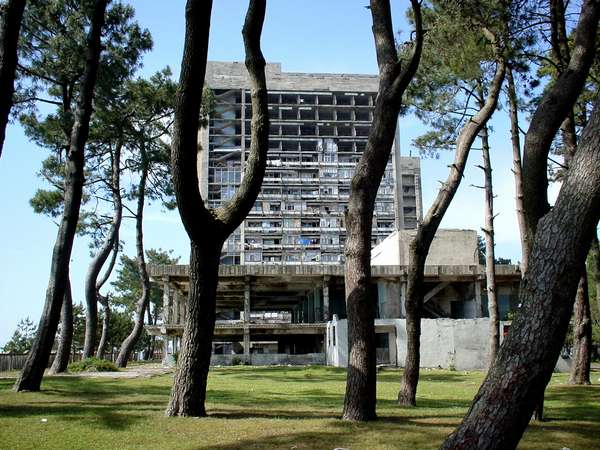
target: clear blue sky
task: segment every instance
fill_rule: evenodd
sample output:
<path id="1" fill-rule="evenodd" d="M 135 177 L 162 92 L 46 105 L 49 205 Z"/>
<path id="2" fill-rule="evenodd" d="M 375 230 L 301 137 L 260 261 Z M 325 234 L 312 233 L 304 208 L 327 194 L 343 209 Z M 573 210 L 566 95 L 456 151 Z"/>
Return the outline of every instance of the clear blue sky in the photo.
<path id="1" fill-rule="evenodd" d="M 3 153 L 0 159 L 0 322 L 0 347 L 10 338 L 19 319 L 29 316 L 36 324 L 41 312 L 48 279 L 51 252 L 57 229 L 49 218 L 34 214 L 28 202 L 35 191 L 44 185 L 35 175 L 47 153 L 26 140 L 19 125 L 11 124 L 8 129 Z M 268 62 L 282 62 L 283 71 L 349 73 L 377 73 L 369 11 L 365 6 L 369 0 L 269 0 L 262 41 L 263 52 Z M 168 64 L 178 78 L 184 30 L 184 0 L 160 1 L 132 0 L 139 23 L 151 31 L 154 41 L 154 50 L 145 57 L 141 75 L 150 75 Z M 498 111 L 493 121 L 492 156 L 497 197 L 496 204 L 497 255 L 519 260 L 520 252 L 516 219 L 514 211 L 514 185 L 511 171 L 512 157 L 505 111 Z M 209 59 L 228 61 L 244 59 L 241 30 L 247 2 L 235 0 L 215 0 L 212 18 Z M 471 156 L 465 178 L 454 201 L 442 223 L 443 227 L 480 229 L 483 220 L 483 192 L 469 186 L 482 184 L 482 172 L 473 166 L 480 163 L 480 152 L 474 151 Z M 176 212 L 164 213 L 157 206 L 150 206 L 145 223 L 145 248 L 173 249 L 183 262 L 188 262 L 188 241 Z M 422 160 L 422 176 L 424 207 L 428 208 L 439 187 L 438 181 L 446 178 L 448 165 L 454 156 L 449 152 L 436 159 Z M 86 240 L 77 239 L 72 256 L 71 271 L 74 301 L 83 302 L 83 281 L 89 260 Z M 416 119 L 407 118 L 400 121 L 402 154 L 409 155 L 412 139 L 425 130 Z M 393 1 L 394 29 L 406 33 L 407 29 L 404 14 L 409 1 Z M 126 254 L 134 254 L 134 225 L 130 222 L 124 224 L 120 238 L 126 241 Z"/>

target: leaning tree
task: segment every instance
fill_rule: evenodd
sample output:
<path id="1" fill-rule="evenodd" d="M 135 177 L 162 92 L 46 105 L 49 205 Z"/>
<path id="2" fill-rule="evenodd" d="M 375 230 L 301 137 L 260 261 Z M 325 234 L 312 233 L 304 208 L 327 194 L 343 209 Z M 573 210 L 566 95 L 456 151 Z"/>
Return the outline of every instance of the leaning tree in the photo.
<path id="1" fill-rule="evenodd" d="M 171 154 L 172 173 L 178 208 L 185 229 L 190 239 L 189 294 L 187 302 L 187 314 L 177 368 L 166 415 L 173 416 L 205 416 L 206 385 L 212 349 L 216 309 L 216 293 L 220 255 L 225 240 L 241 223 L 250 211 L 259 193 L 266 168 L 269 126 L 267 92 L 265 74 L 265 61 L 260 48 L 260 41 L 267 0 L 250 0 L 242 32 L 246 55 L 246 64 L 251 85 L 252 116 L 250 154 L 245 166 L 243 180 L 232 199 L 217 209 L 207 209 L 199 190 L 197 166 L 198 152 L 209 149 L 198 149 L 197 139 L 203 90 L 202 86 L 205 76 L 212 1 L 188 0 L 186 7 L 186 28 L 184 49 L 179 86 L 175 101 L 175 115 Z"/>
<path id="2" fill-rule="evenodd" d="M 101 51 L 101 37 L 108 0 L 95 0 L 90 11 L 90 25 L 86 49 L 86 62 L 72 128 L 65 166 L 64 209 L 52 255 L 49 284 L 47 289 L 44 307 L 33 346 L 28 355 L 25 365 L 14 386 L 15 391 L 38 391 L 48 361 L 58 325 L 62 303 L 65 296 L 69 269 L 69 262 L 79 215 L 84 180 L 85 146 L 89 131 L 89 125 Z"/>

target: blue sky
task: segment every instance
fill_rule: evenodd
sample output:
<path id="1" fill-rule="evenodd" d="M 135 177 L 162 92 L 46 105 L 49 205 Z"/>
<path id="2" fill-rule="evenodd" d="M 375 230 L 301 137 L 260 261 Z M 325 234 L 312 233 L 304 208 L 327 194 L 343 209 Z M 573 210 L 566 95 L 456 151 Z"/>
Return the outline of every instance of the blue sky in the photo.
<path id="1" fill-rule="evenodd" d="M 0 316 L 0 347 L 10 338 L 19 319 L 29 316 L 36 324 L 42 309 L 56 227 L 49 218 L 34 214 L 28 202 L 35 191 L 44 185 L 35 175 L 47 153 L 26 140 L 19 125 L 15 123 L 9 126 L 0 165 Z M 268 62 L 280 62 L 284 71 L 376 74 L 377 69 L 371 31 L 370 11 L 364 7 L 369 0 L 269 0 L 262 41 L 263 52 Z M 161 1 L 132 0 L 139 23 L 151 31 L 155 47 L 145 58 L 141 75 L 149 76 L 169 64 L 177 78 L 181 59 L 184 28 L 184 0 Z M 514 211 L 514 183 L 511 171 L 512 158 L 506 111 L 498 111 L 493 121 L 494 132 L 491 139 L 496 195 L 497 255 L 519 261 L 520 253 L 516 217 Z M 214 0 L 211 29 L 209 59 L 225 61 L 244 61 L 241 30 L 247 2 L 235 0 Z M 442 227 L 479 229 L 483 221 L 483 191 L 469 186 L 483 184 L 483 174 L 473 165 L 480 164 L 480 152 L 472 151 L 464 181 L 442 223 Z M 188 241 L 176 212 L 164 213 L 155 205 L 148 207 L 145 223 L 145 248 L 173 249 L 183 262 L 188 261 Z M 422 180 L 424 207 L 428 208 L 439 187 L 438 180 L 444 180 L 453 155 L 448 151 L 436 159 L 422 159 Z M 83 282 L 89 259 L 87 244 L 84 239 L 76 239 L 71 266 L 74 301 L 83 301 Z M 400 120 L 401 151 L 405 156 L 410 153 L 412 139 L 425 130 L 416 119 L 409 117 Z M 394 30 L 405 31 L 401 36 L 408 36 L 404 14 L 409 1 L 393 1 Z M 131 256 L 134 252 L 134 225 L 129 221 L 123 227 L 120 238 L 126 241 L 125 252 Z"/>

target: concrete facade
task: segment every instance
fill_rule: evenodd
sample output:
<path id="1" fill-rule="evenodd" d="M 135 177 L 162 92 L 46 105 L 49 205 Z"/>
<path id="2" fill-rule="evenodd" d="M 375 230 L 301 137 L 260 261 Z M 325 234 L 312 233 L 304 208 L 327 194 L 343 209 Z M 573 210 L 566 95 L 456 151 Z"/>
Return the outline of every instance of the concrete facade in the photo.
<path id="1" fill-rule="evenodd" d="M 489 341 L 489 318 L 480 318 L 476 319 L 421 319 L 421 343 L 420 368 L 441 368 L 455 370 L 485 370 L 488 363 Z M 405 319 L 377 319 L 375 323 L 377 336 L 384 336 L 389 342 L 388 348 L 378 348 L 378 363 L 394 366 L 403 367 L 406 356 L 407 339 Z M 338 320 L 334 315 L 333 320 L 327 324 L 326 352 L 328 365 L 339 367 L 347 367 L 348 362 L 347 329 L 347 319 Z M 560 357 L 554 371 L 563 372 L 569 371 L 570 360 Z M 509 326 L 510 322 L 501 322 L 499 327 L 501 332 Z"/>
<path id="2" fill-rule="evenodd" d="M 378 82 L 377 76 L 356 74 L 322 74 L 281 72 L 281 64 L 267 64 L 266 70 L 270 119 L 269 156 L 261 193 L 245 221 L 224 245 L 221 261 L 225 264 L 308 264 L 343 264 L 345 237 L 345 213 L 350 192 L 350 182 L 355 166 L 366 146 L 371 123 Z M 201 193 L 210 208 L 218 207 L 230 199 L 244 176 L 245 161 L 249 158 L 251 106 L 250 85 L 244 63 L 208 62 L 205 82 L 214 93 L 215 105 L 207 127 L 199 131 L 199 179 Z M 373 244 L 381 243 L 393 230 L 415 228 L 422 215 L 420 164 L 419 158 L 401 157 L 397 137 L 378 193 L 373 220 Z"/>

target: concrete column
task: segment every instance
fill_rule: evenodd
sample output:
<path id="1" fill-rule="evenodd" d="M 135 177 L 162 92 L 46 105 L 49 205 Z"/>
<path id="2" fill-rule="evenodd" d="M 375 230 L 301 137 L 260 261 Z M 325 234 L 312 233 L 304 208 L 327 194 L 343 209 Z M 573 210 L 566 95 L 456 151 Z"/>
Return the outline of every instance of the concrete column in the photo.
<path id="1" fill-rule="evenodd" d="M 400 281 L 401 291 L 401 313 L 402 317 L 406 318 L 406 311 L 405 306 L 407 291 L 407 282 L 403 280 Z"/>
<path id="2" fill-rule="evenodd" d="M 331 320 L 330 308 L 329 287 L 329 282 L 330 276 L 324 276 L 323 281 L 323 319 L 326 323 Z"/>
<path id="3" fill-rule="evenodd" d="M 474 283 L 475 293 L 475 318 L 479 318 L 483 316 L 482 302 L 481 291 L 481 281 L 477 278 Z"/>
<path id="4" fill-rule="evenodd" d="M 389 348 L 389 352 L 390 364 L 393 366 L 398 367 L 398 353 L 396 341 L 396 331 L 395 331 L 388 333 Z"/>
<path id="5" fill-rule="evenodd" d="M 170 289 L 169 280 L 167 276 L 163 283 L 163 323 L 166 324 L 170 323 L 171 319 L 170 312 Z"/>
<path id="6" fill-rule="evenodd" d="M 180 295 L 177 289 L 173 289 L 172 314 L 172 322 L 176 324 L 180 324 L 181 323 L 180 318 Z"/>
<path id="7" fill-rule="evenodd" d="M 245 277 L 244 302 L 244 321 L 243 332 L 244 330 L 243 341 L 244 355 L 249 357 L 250 353 L 250 328 L 249 324 L 250 318 L 250 292 L 251 286 L 249 277 Z"/>

